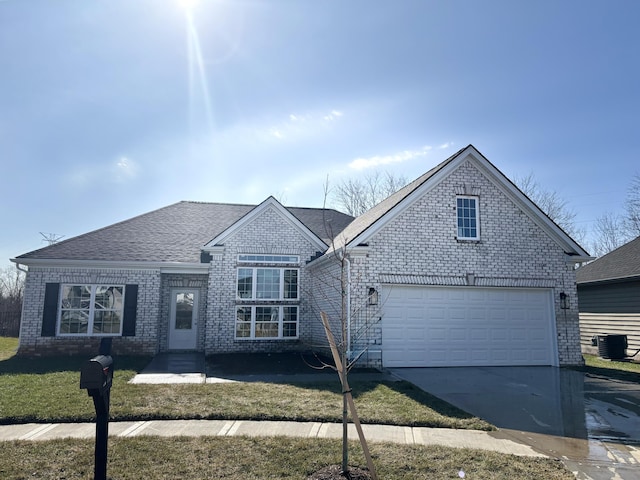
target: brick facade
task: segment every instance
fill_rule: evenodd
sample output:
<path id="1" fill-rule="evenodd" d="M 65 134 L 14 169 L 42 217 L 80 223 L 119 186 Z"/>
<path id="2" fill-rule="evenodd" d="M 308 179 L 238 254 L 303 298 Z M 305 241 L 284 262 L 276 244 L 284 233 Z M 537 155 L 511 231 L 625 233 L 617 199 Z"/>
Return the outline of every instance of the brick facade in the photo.
<path id="1" fill-rule="evenodd" d="M 210 248 L 209 264 L 191 264 L 191 272 L 202 268 L 202 273 L 169 273 L 159 268 L 99 268 L 30 266 L 26 281 L 19 351 L 22 355 L 96 353 L 98 337 L 41 336 L 46 283 L 138 285 L 137 310 L 135 336 L 114 337 L 113 348 L 116 354 L 155 354 L 169 349 L 169 322 L 172 294 L 179 288 L 195 289 L 199 292 L 197 350 L 207 353 L 260 352 L 326 348 L 326 338 L 318 312 L 328 312 L 335 337 L 342 342 L 341 317 L 343 299 L 350 304 L 350 329 L 346 334 L 353 353 L 366 352 L 361 358 L 362 363 L 379 368 L 382 364 L 382 330 L 384 298 L 376 305 L 369 305 L 368 296 L 370 287 L 381 293 L 385 285 L 426 285 L 543 288 L 553 292 L 559 365 L 581 364 L 575 272 L 564 250 L 544 226 L 535 222 L 506 192 L 502 185 L 472 161 L 466 160 L 418 195 L 415 191 L 388 214 L 389 222 L 367 235 L 366 244 L 349 249 L 345 261 L 341 260 L 342 251 L 316 259 L 320 245 L 307 230 L 275 202 L 268 202 L 229 229 L 220 243 Z M 299 264 L 286 266 L 299 268 L 298 338 L 273 340 L 235 339 L 237 306 L 271 304 L 236 300 L 238 266 L 283 267 L 278 264 L 239 264 L 238 254 L 299 255 Z M 462 241 L 456 238 L 456 196 L 461 194 L 477 196 L 480 224 L 480 240 Z M 568 294 L 569 309 L 561 309 L 559 292 Z M 342 299 L 341 277 L 350 286 Z"/>
<path id="2" fill-rule="evenodd" d="M 293 226 L 274 208 L 270 207 L 250 223 L 240 229 L 224 242 L 224 251 L 214 254 L 210 264 L 207 303 L 206 336 L 204 349 L 206 353 L 253 352 L 271 352 L 289 350 L 307 349 L 311 334 L 309 319 L 312 311 L 309 302 L 308 292 L 310 283 L 306 266 L 307 261 L 317 253 L 317 248 L 301 230 Z M 298 255 L 300 259 L 299 268 L 299 339 L 259 340 L 235 339 L 236 305 L 252 303 L 236 301 L 236 285 L 239 254 L 265 254 Z M 262 267 L 275 266 L 267 264 L 258 264 Z M 259 266 L 248 264 L 242 264 L 242 266 Z"/>
<path id="3" fill-rule="evenodd" d="M 558 363 L 563 366 L 583 363 L 580 348 L 575 272 L 562 248 L 470 161 L 466 161 L 369 239 L 367 247 L 349 252 L 351 284 L 350 293 L 351 315 L 351 345 L 354 351 L 369 350 L 362 360 L 372 366 L 381 366 L 381 339 L 380 317 L 384 306 L 368 306 L 367 299 L 369 286 L 382 293 L 383 284 L 402 284 L 548 288 L 553 290 L 558 350 Z M 479 197 L 480 241 L 460 241 L 456 239 L 456 195 L 471 192 Z M 328 278 L 339 279 L 337 259 L 324 260 L 312 265 L 312 273 L 318 280 L 313 289 L 323 297 L 340 290 L 323 288 Z M 335 311 L 340 302 L 339 294 L 334 293 L 332 301 L 324 299 L 317 302 Z M 565 291 L 570 302 L 568 309 L 561 309 L 559 295 Z M 324 333 L 318 330 L 315 334 L 317 342 L 323 339 Z"/>
<path id="4" fill-rule="evenodd" d="M 41 336 L 43 318 L 45 286 L 48 283 L 73 284 L 108 284 L 115 285 L 138 284 L 138 295 L 135 337 L 113 337 L 113 353 L 118 354 L 153 355 L 158 352 L 158 334 L 160 305 L 159 296 L 161 275 L 159 270 L 149 269 L 103 269 L 69 268 L 49 268 L 31 267 L 26 278 L 19 347 L 18 354 L 28 356 L 50 355 L 93 354 L 97 352 L 100 338 L 83 336 L 59 336 L 45 337 Z"/>

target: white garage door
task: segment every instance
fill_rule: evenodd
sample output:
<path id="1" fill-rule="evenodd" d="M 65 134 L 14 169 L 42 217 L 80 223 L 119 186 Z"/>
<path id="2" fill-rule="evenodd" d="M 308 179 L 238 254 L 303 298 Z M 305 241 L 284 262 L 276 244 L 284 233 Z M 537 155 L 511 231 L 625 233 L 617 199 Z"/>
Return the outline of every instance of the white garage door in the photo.
<path id="1" fill-rule="evenodd" d="M 554 318 L 551 290 L 545 289 L 485 288 L 404 286 L 388 286 L 383 290 L 382 346 L 383 366 L 388 367 L 464 366 L 554 365 L 557 361 Z"/>

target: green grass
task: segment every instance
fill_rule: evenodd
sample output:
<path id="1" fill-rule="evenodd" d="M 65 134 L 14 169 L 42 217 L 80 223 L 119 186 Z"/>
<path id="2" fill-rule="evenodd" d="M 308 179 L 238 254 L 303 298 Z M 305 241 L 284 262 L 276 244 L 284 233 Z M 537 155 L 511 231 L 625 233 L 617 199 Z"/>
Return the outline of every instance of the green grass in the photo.
<path id="1" fill-rule="evenodd" d="M 226 437 L 175 438 L 140 437 L 110 439 L 107 475 L 114 480 L 135 480 L 148 477 L 155 480 L 176 479 L 303 479 L 324 466 L 340 463 L 340 440 L 317 439 Z M 429 446 L 411 446 L 380 443 L 371 443 L 370 448 L 379 478 L 385 480 L 408 479 L 447 479 L 458 478 L 458 471 L 463 470 L 469 479 L 510 480 L 514 479 L 569 480 L 575 478 L 558 460 L 521 457 L 485 451 Z M 66 439 L 53 441 L 32 442 L 18 441 L 0 443 L 0 478 L 7 480 L 34 478 L 45 480 L 63 479 L 70 480 L 93 478 L 93 442 L 88 440 Z M 353 442 L 350 446 L 350 464 L 362 468 L 366 465 L 359 445 Z"/>
<path id="2" fill-rule="evenodd" d="M 18 346 L 19 339 L 12 337 L 0 337 L 0 361 L 6 360 L 11 357 L 16 353 Z"/>
<path id="3" fill-rule="evenodd" d="M 342 402 L 339 380 L 314 383 L 241 383 L 157 385 L 126 383 L 151 360 L 145 357 L 117 357 L 111 399 L 111 417 L 112 421 L 164 419 L 239 419 L 341 422 Z M 93 404 L 85 391 L 79 388 L 79 371 L 86 357 L 58 357 L 34 359 L 14 357 L 0 362 L 0 423 L 61 422 L 92 421 L 95 417 Z M 490 424 L 466 413 L 406 382 L 363 382 L 353 381 L 351 385 L 360 418 L 363 423 L 489 430 L 493 428 Z"/>
<path id="4" fill-rule="evenodd" d="M 586 373 L 603 376 L 620 380 L 640 383 L 640 364 L 637 363 L 607 360 L 594 355 L 590 355 L 584 354 L 585 366 L 577 368 Z"/>

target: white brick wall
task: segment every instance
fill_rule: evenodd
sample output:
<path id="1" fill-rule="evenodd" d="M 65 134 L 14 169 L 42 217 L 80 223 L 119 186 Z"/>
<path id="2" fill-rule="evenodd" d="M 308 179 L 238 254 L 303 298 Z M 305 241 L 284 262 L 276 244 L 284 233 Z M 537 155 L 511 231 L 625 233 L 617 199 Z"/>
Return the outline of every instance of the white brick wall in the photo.
<path id="1" fill-rule="evenodd" d="M 474 274 L 476 285 L 512 287 L 553 287 L 555 301 L 559 365 L 582 364 L 582 358 L 580 350 L 575 273 L 566 263 L 563 249 L 558 245 L 470 162 L 465 162 L 414 204 L 373 236 L 370 240 L 367 255 L 357 256 L 351 255 L 351 289 L 352 337 L 360 339 L 361 347 L 367 346 L 373 351 L 378 350 L 381 342 L 381 330 L 379 326 L 379 311 L 367 311 L 367 287 L 374 286 L 380 293 L 383 281 L 394 279 L 410 283 L 453 285 L 467 285 L 467 274 Z M 465 186 L 479 196 L 480 242 L 456 241 L 456 194 L 463 191 Z M 570 309 L 560 310 L 559 294 L 562 290 L 569 295 Z M 314 264 L 312 272 L 318 278 L 328 275 L 326 265 Z M 367 360 L 370 364 L 379 366 L 380 360 L 373 352 Z M 323 339 L 321 333 L 315 332 L 317 342 Z M 339 306 L 338 294 L 331 303 Z M 320 291 L 321 285 L 315 284 L 315 291 Z M 336 277 L 335 265 L 330 268 Z"/>
<path id="2" fill-rule="evenodd" d="M 158 350 L 158 332 L 160 277 L 159 269 L 96 269 L 74 268 L 51 268 L 31 267 L 26 278 L 24 304 L 21 325 L 19 355 L 41 355 L 62 354 L 67 355 L 79 353 L 97 354 L 100 337 L 73 337 L 65 336 L 41 337 L 45 289 L 46 283 L 95 284 L 138 284 L 138 298 L 135 337 L 115 337 L 113 341 L 113 353 L 118 354 L 155 354 Z"/>
<path id="3" fill-rule="evenodd" d="M 317 252 L 317 247 L 304 235 L 283 218 L 275 208 L 269 207 L 259 216 L 225 240 L 224 251 L 221 255 L 214 255 L 209 272 L 209 290 L 207 300 L 207 314 L 204 344 L 206 353 L 255 352 L 281 351 L 306 348 L 311 336 L 309 319 L 312 311 L 308 300 L 310 284 L 305 263 Z M 300 268 L 299 279 L 301 300 L 299 306 L 299 340 L 257 340 L 235 339 L 236 302 L 237 256 L 243 254 L 287 254 L 300 256 Z"/>
<path id="4" fill-rule="evenodd" d="M 340 340 L 340 267 L 337 258 L 316 261 L 309 267 L 305 263 L 317 253 L 317 246 L 282 216 L 276 208 L 270 207 L 225 240 L 223 253 L 215 254 L 209 266 L 209 276 L 162 274 L 156 269 L 116 269 L 50 268 L 32 267 L 27 275 L 21 332 L 20 354 L 37 354 L 93 352 L 97 351 L 98 339 L 85 337 L 41 337 L 45 284 L 49 282 L 139 284 L 136 337 L 119 337 L 114 340 L 114 353 L 153 354 L 166 349 L 170 291 L 173 286 L 200 288 L 200 318 L 198 348 L 209 354 L 248 351 L 277 351 L 326 346 L 326 338 L 318 315 L 321 310 L 329 314 L 335 336 Z M 366 364 L 381 366 L 381 319 L 383 305 L 367 306 L 368 287 L 374 287 L 381 293 L 383 283 L 415 283 L 429 285 L 468 285 L 468 274 L 474 274 L 475 285 L 505 287 L 541 287 L 554 289 L 559 363 L 565 365 L 583 363 L 580 351 L 575 272 L 565 264 L 563 249 L 555 243 L 472 164 L 467 161 L 370 239 L 368 249 L 361 255 L 350 254 L 351 287 L 350 291 L 352 328 L 350 334 L 354 350 L 367 347 L 369 352 L 363 359 Z M 299 340 L 235 340 L 235 327 L 237 256 L 240 252 L 300 255 Z M 470 190 L 479 197 L 481 239 L 477 242 L 456 241 L 455 194 Z M 559 294 L 562 290 L 569 295 L 569 310 L 560 309 Z"/>

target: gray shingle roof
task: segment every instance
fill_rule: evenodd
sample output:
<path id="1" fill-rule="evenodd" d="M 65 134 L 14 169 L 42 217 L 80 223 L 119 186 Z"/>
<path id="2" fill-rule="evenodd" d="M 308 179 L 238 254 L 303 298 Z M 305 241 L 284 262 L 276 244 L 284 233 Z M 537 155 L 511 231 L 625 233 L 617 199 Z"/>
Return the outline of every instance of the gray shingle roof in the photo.
<path id="1" fill-rule="evenodd" d="M 201 248 L 252 210 L 256 205 L 249 205 L 193 202 L 183 201 L 43 248 L 18 256 L 17 260 L 41 259 L 64 260 L 179 262 L 196 263 L 200 261 Z M 318 237 L 329 243 L 329 239 L 347 226 L 354 218 L 335 210 L 291 207 L 289 211 Z M 330 228 L 325 228 L 325 221 Z"/>
<path id="2" fill-rule="evenodd" d="M 615 250 L 578 269 L 576 272 L 577 283 L 586 283 L 611 280 L 622 279 L 640 276 L 640 236 L 631 241 Z"/>

